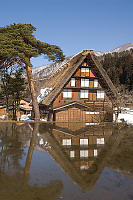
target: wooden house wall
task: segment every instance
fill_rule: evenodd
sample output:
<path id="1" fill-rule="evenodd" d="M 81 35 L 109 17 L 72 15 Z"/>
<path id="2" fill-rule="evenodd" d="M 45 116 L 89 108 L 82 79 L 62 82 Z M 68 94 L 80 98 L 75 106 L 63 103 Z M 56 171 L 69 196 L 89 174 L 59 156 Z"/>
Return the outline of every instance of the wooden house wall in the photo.
<path id="1" fill-rule="evenodd" d="M 108 121 L 112 121 L 113 119 L 113 112 L 112 103 L 106 95 L 105 91 L 104 94 L 104 98 L 97 98 L 97 91 L 104 91 L 104 88 L 100 85 L 101 81 L 100 78 L 97 77 L 95 72 L 91 65 L 85 62 L 82 63 L 82 64 L 72 76 L 73 77 L 70 77 L 75 79 L 75 86 L 71 86 L 71 79 L 66 83 L 64 87 L 60 93 L 53 102 L 52 104 L 52 108 L 54 113 L 54 118 L 52 114 L 50 120 L 53 120 L 59 122 L 82 122 L 80 121 L 87 122 L 95 122 Z M 80 109 L 73 107 L 75 108 L 70 108 L 62 110 L 55 111 L 56 109 L 61 107 L 62 106 L 72 103 L 73 102 L 77 102 L 81 105 L 87 106 L 88 108 L 83 109 L 83 107 Z M 72 91 L 72 97 L 65 97 L 63 96 L 63 92 L 66 88 Z M 82 87 L 81 84 L 81 79 L 89 79 L 89 87 Z M 88 90 L 88 98 L 81 98 L 80 94 L 82 89 L 83 90 Z M 98 79 L 98 86 L 94 88 L 94 81 Z M 87 69 L 90 71 L 86 70 L 82 71 L 82 68 Z M 90 114 L 87 114 L 86 111 L 90 112 Z M 91 113 L 92 112 L 97 112 L 97 114 Z"/>
<path id="2" fill-rule="evenodd" d="M 103 118 L 103 114 L 104 114 L 106 113 L 101 114 L 103 113 L 97 114 L 88 114 L 88 112 L 77 108 L 70 108 L 70 109 L 62 111 L 56 113 L 56 121 L 65 122 L 63 121 L 68 122 L 81 122 L 79 121 L 86 122 L 90 122 L 97 123 L 101 121 L 104 121 L 102 120 Z"/>
<path id="3" fill-rule="evenodd" d="M 102 90 L 102 88 L 98 80 L 98 86 L 96 89 L 94 86 L 94 81 L 95 79 L 99 80 L 97 79 L 99 78 L 95 77 L 94 72 L 91 71 L 94 70 L 90 68 L 90 66 L 88 66 L 89 68 L 89 73 L 87 72 L 81 72 L 81 67 L 79 68 L 78 69 L 72 77 L 76 78 L 75 79 L 75 87 L 72 87 L 71 84 L 71 80 L 68 81 L 65 86 L 64 89 L 71 89 L 72 91 L 72 98 L 64 98 L 63 95 L 63 89 L 62 91 L 58 96 L 53 103 L 53 108 L 62 105 L 66 104 L 73 101 L 77 101 L 79 102 L 87 105 L 90 102 L 101 102 L 101 105 L 99 106 L 103 107 L 103 101 L 106 105 L 106 102 L 109 102 L 108 106 L 112 111 L 112 103 L 111 103 L 105 93 L 105 98 L 97 98 L 97 90 Z M 88 89 L 87 87 L 82 88 L 81 85 L 81 78 L 87 78 L 85 77 L 89 78 L 89 85 Z M 88 98 L 80 98 L 80 91 L 82 90 L 88 90 L 89 96 Z M 87 67 L 87 65 L 88 64 L 84 63 L 83 62 L 82 67 Z"/>
<path id="4" fill-rule="evenodd" d="M 0 108 L 0 116 L 5 115 L 6 115 L 6 108 Z"/>
<path id="5" fill-rule="evenodd" d="M 112 110 L 112 105 L 111 101 L 109 101 L 105 93 L 105 98 L 103 99 L 97 99 L 96 96 L 97 96 L 96 92 L 89 92 L 89 98 L 85 99 L 87 98 L 82 98 L 81 100 L 80 95 L 80 91 L 73 91 L 72 96 L 72 98 L 63 98 L 63 93 L 62 91 L 53 103 L 53 108 L 66 104 L 70 103 L 71 102 L 76 101 L 85 105 L 88 105 L 90 103 L 94 103 L 95 105 L 100 105 L 98 106 L 103 107 L 103 103 L 107 106 L 108 104 L 108 109 Z M 98 101 L 98 104 L 97 103 Z"/>

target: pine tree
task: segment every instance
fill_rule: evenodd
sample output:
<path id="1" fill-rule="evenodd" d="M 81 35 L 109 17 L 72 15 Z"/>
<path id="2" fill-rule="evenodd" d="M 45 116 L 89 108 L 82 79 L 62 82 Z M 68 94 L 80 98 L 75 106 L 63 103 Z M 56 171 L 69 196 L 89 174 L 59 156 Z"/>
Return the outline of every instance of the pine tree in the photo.
<path id="1" fill-rule="evenodd" d="M 1 95 L 6 105 L 7 117 L 9 113 L 9 108 L 12 107 L 13 116 L 13 120 L 16 120 L 16 112 L 18 111 L 20 103 L 21 98 L 22 100 L 24 89 L 25 91 L 25 78 L 22 77 L 23 69 L 21 68 L 19 68 L 16 72 L 12 73 L 6 70 L 4 70 L 2 71 L 2 75 L 1 82 L 2 80 L 1 89 Z"/>
<path id="2" fill-rule="evenodd" d="M 119 53 L 106 54 L 101 58 L 101 62 L 104 68 L 107 72 L 112 81 L 116 87 L 124 86 L 129 91 L 133 90 L 133 49 L 129 50 L 131 51 L 126 51 Z"/>
<path id="3" fill-rule="evenodd" d="M 33 108 L 35 115 L 35 120 L 40 120 L 39 106 L 38 106 L 34 84 L 32 74 L 32 66 L 30 60 L 33 57 L 35 57 L 42 54 L 47 55 L 50 60 L 63 60 L 64 56 L 62 51 L 59 47 L 55 45 L 51 45 L 47 43 L 42 42 L 38 40 L 34 37 L 33 32 L 36 31 L 36 28 L 30 24 L 22 24 L 18 23 L 20 24 L 13 24 L 5 27 L 1 27 L 0 30 L 0 69 L 12 66 L 16 66 L 16 69 L 20 64 L 25 67 L 27 72 L 27 76 L 31 92 L 33 107 Z"/>

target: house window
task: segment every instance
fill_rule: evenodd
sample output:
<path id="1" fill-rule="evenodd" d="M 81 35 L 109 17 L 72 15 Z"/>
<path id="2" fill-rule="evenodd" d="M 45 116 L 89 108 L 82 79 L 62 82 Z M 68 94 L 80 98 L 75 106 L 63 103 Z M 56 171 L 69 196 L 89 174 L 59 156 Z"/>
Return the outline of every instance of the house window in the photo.
<path id="1" fill-rule="evenodd" d="M 85 170 L 89 169 L 89 166 L 83 165 L 81 165 L 80 168 L 80 170 Z"/>
<path id="2" fill-rule="evenodd" d="M 83 68 L 82 66 L 81 71 L 81 72 L 85 72 L 89 73 L 89 68 Z"/>
<path id="3" fill-rule="evenodd" d="M 75 156 L 75 151 L 70 151 L 70 158 L 74 158 Z"/>
<path id="4" fill-rule="evenodd" d="M 104 138 L 97 138 L 97 144 L 102 144 L 103 146 L 104 142 Z"/>
<path id="5" fill-rule="evenodd" d="M 98 90 L 97 93 L 97 98 L 104 98 L 104 91 Z"/>
<path id="6" fill-rule="evenodd" d="M 63 97 L 66 98 L 72 98 L 72 90 L 68 89 L 65 89 L 63 92 Z"/>
<path id="7" fill-rule="evenodd" d="M 75 78 L 71 78 L 71 86 L 74 87 L 75 87 Z"/>
<path id="8" fill-rule="evenodd" d="M 94 149 L 94 157 L 97 157 L 98 154 L 97 149 Z"/>
<path id="9" fill-rule="evenodd" d="M 80 158 L 83 158 L 88 157 L 88 150 L 80 150 Z"/>
<path id="10" fill-rule="evenodd" d="M 89 79 L 81 79 L 81 87 L 89 87 Z"/>
<path id="11" fill-rule="evenodd" d="M 86 111 L 86 114 L 99 114 L 99 112 L 94 112 Z"/>
<path id="12" fill-rule="evenodd" d="M 80 145 L 88 145 L 88 139 L 80 139 Z"/>
<path id="13" fill-rule="evenodd" d="M 65 146 L 71 146 L 71 139 L 63 139 L 62 141 L 62 145 Z"/>
<path id="14" fill-rule="evenodd" d="M 94 79 L 94 87 L 97 88 L 98 86 L 98 80 L 96 79 Z"/>
<path id="15" fill-rule="evenodd" d="M 80 98 L 88 98 L 88 90 L 81 90 L 80 93 Z"/>

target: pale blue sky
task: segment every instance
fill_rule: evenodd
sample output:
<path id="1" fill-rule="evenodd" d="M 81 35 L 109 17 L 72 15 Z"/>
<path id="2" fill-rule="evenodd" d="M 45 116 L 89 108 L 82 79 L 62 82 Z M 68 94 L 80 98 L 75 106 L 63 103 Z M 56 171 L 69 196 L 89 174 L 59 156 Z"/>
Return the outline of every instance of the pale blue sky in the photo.
<path id="1" fill-rule="evenodd" d="M 31 0 L 25 0 L 21 1 L 17 0 L 2 0 L 0 7 L 0 26 L 8 25 L 14 23 L 30 23 L 35 26 L 37 30 L 34 35 L 39 39 L 43 41 L 51 44 L 55 44 L 61 47 L 67 57 L 81 51 L 84 49 L 93 49 L 97 51 L 108 51 L 113 49 L 121 45 L 126 43 L 133 42 L 133 0 L 46 0 L 39 0 L 35 1 Z M 41 57 L 32 59 L 33 66 L 40 66 L 47 63 L 48 61 Z"/>

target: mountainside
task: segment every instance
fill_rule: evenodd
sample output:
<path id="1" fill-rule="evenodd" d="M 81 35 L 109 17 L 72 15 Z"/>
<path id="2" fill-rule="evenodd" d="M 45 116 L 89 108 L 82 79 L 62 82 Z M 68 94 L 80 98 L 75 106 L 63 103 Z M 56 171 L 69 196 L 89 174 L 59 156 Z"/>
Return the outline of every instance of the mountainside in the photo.
<path id="1" fill-rule="evenodd" d="M 115 50 L 120 51 L 120 53 L 104 54 L 101 58 L 100 56 L 100 61 L 103 67 L 106 71 L 112 81 L 117 88 L 118 86 L 120 90 L 120 88 L 123 90 L 133 91 L 133 48 L 132 50 L 129 46 L 125 49 L 129 48 L 131 49 L 128 51 L 124 51 L 122 52 L 120 47 Z M 126 48 L 122 48 L 124 49 Z"/>
<path id="2" fill-rule="evenodd" d="M 32 69 L 33 75 L 35 79 L 43 79 L 48 77 L 52 74 L 53 74 L 58 70 L 66 63 L 68 62 L 68 60 L 72 57 L 68 57 L 62 62 L 55 62 L 42 66 L 35 68 Z"/>
<path id="3" fill-rule="evenodd" d="M 122 45 L 112 50 L 113 51 L 103 52 L 97 51 L 95 52 L 96 56 L 101 56 L 105 54 L 112 53 L 118 52 L 116 53 L 118 53 L 132 49 L 133 49 L 133 43 L 128 43 L 123 45 Z"/>
<path id="4" fill-rule="evenodd" d="M 54 62 L 40 67 L 34 68 L 33 68 L 32 72 L 33 70 L 33 75 L 35 79 L 45 79 L 49 77 L 49 76 L 53 74 L 63 66 L 72 56 L 71 57 L 67 57 L 63 62 Z M 101 56 L 105 54 L 117 52 L 120 53 L 120 52 L 128 50 L 133 49 L 133 43 L 128 43 L 123 45 L 122 45 L 119 47 L 118 47 L 111 51 L 105 52 L 95 51 L 95 55 L 97 56 Z"/>
<path id="5" fill-rule="evenodd" d="M 116 48 L 110 52 L 108 53 L 111 53 L 118 52 L 118 53 L 132 49 L 133 49 L 133 43 L 129 43 L 125 44 L 117 48 Z"/>

